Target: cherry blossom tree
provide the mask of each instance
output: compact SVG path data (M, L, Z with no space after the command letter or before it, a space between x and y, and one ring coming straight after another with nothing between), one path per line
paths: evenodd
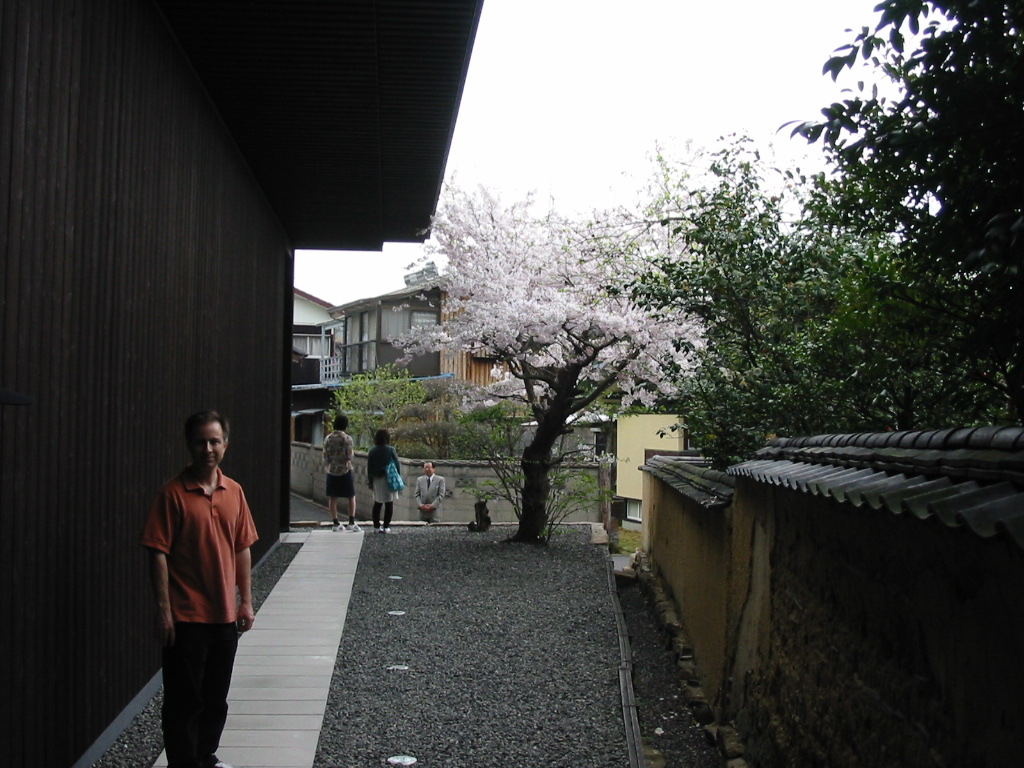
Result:
M700 339L698 324L670 309L646 311L633 302L626 288L644 258L646 230L629 225L630 217L609 215L587 222L573 222L551 211L536 214L532 197L507 205L483 188L474 193L448 188L433 222L428 255L442 256L449 264L442 283L447 295L443 321L438 326L416 330L402 342L410 353L464 349L496 360L489 396L521 402L532 416L535 428L521 458L523 481L520 526L514 541L541 542L547 522L546 509L551 490L550 472L562 459L556 449L573 415L592 407L609 391L621 392L623 407L635 402L650 405L661 395L672 394L674 385L661 373L663 364L686 370L690 354Z

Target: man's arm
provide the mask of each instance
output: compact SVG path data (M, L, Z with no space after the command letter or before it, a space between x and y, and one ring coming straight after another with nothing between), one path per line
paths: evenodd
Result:
M245 632L252 628L255 617L253 609L251 586L251 553L249 547L236 553L236 582L241 598L237 622L239 631Z
M151 548L151 569L151 581L157 608L155 627L156 636L162 647L170 647L174 645L175 639L174 622L169 599L169 579L166 553Z

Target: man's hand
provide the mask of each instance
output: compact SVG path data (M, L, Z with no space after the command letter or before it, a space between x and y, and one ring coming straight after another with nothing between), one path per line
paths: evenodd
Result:
M251 585L251 553L248 547L236 553L236 582L239 593L240 603L236 621L237 630L243 633L248 631L252 628L255 618L253 607Z
M251 604L247 604L243 603L240 607L237 622L238 631L243 633L249 631L252 627L255 619L255 615Z
M175 642L175 627L169 606L157 608L155 624L155 636L162 647L172 647Z
M155 550L151 550L151 580L157 607L155 623L155 634L162 647L170 647L174 645L175 639L174 619L170 608L168 567L165 553Z

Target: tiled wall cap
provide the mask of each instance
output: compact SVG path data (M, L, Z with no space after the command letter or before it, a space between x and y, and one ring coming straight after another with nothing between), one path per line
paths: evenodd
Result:
M964 448L968 446L971 435L977 431L977 428L961 428L953 431L946 439L945 448L954 450Z
M899 442L900 447L908 448L921 447L925 447L930 436L930 431L911 431L900 433L901 435Z
M1024 428L1020 427L1002 427L992 436L990 446L993 449L1004 450L1008 451L1024 449Z
M944 429L934 431L927 447L935 449L941 449L945 447L947 438L952 434L958 430L954 429Z
M987 449L991 447L993 439L1004 428L996 426L990 426L988 427L982 427L975 430L968 436L967 447L975 449Z
M916 448L928 448L937 430L927 430L908 433L905 443L909 446Z
M943 453L938 450L930 449L932 450L920 450L914 451L907 457L907 461L913 465L919 467L932 467L937 466L942 463Z

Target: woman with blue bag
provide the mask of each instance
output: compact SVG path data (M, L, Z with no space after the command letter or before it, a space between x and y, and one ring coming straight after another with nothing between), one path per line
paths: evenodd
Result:
M369 484L373 494L372 516L375 533L389 533L394 509L394 501L404 487L397 451L390 444L390 435L387 429L378 429L374 435L374 446L368 451L367 464ZM381 510L382 506L384 510L383 528L381 524Z

